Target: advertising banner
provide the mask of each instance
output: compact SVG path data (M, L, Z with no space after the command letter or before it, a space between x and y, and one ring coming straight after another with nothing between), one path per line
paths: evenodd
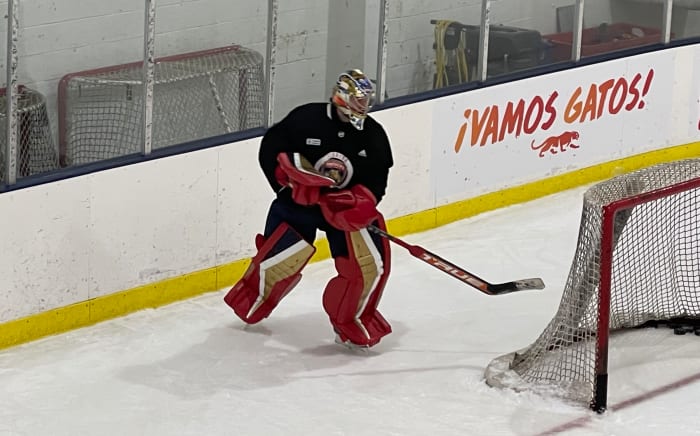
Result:
M503 187L536 180L591 165L667 146L670 135L674 79L674 51L664 51L603 63L473 91L436 100L434 108L432 174L438 201L449 202L455 198L495 191Z

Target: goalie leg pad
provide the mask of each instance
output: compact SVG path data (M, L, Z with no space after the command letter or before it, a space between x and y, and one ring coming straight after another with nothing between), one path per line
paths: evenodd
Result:
M294 288L301 278L301 271L315 252L315 248L303 239L294 229L283 223L265 240L259 234L256 240L258 250L245 274L227 294L224 300L234 311L240 319L249 324L254 324L267 317L284 297Z
M383 336L391 333L390 325L377 309L390 269L390 253L388 243L382 238L376 241L367 230L363 229L359 231L346 233L349 255L336 257L335 264L338 275L329 281L323 295L324 307L337 334L342 342L348 341L359 346L370 347L378 343ZM383 221L379 220L380 225L384 228Z

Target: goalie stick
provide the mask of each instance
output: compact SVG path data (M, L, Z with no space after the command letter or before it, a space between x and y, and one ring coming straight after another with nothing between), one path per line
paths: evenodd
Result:
M408 250L411 255L450 275L488 295L500 295L518 291L527 290L543 289L545 286L541 278L533 278L517 280L498 284L490 283L435 254L419 246L410 244L392 235L373 225L369 225L367 229Z

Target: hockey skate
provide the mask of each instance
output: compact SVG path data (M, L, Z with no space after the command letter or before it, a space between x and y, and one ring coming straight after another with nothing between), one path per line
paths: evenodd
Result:
M356 344L348 340L343 341L340 334L336 333L335 339L335 343L344 347L349 350L355 351L359 351L368 352L370 347L367 345L362 345Z

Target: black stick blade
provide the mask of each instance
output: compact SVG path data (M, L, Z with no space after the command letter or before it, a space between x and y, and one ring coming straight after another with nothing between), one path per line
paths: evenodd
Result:
M540 290L545 288L545 285L542 279L538 278L530 278L528 279L524 279L498 284L489 285L488 290L493 294L503 294L525 290Z

